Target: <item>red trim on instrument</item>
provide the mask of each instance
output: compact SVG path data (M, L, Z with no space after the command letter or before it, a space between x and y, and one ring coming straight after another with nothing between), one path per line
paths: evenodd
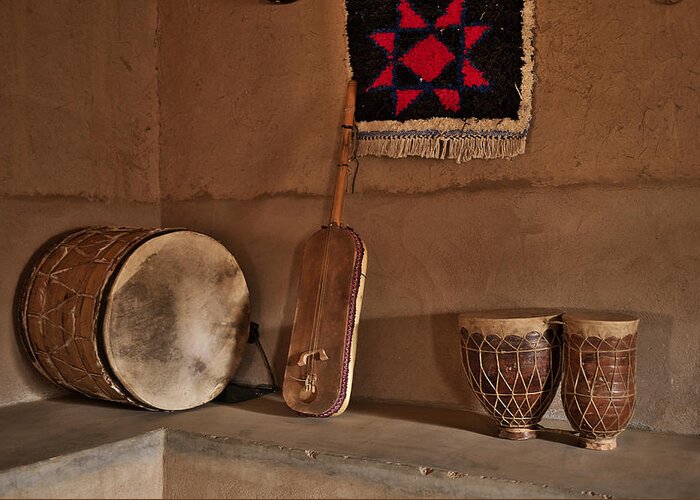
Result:
M343 359L341 390L338 398L331 408L322 414L313 415L322 418L330 417L335 414L343 405L349 394L349 389L348 384L351 358L353 331L355 327L357 308L357 303L362 275L362 265L364 258L364 246L361 239L355 232L348 228L342 228L350 233L355 243L357 256L355 262L351 293L348 312L348 324L345 339L345 347Z

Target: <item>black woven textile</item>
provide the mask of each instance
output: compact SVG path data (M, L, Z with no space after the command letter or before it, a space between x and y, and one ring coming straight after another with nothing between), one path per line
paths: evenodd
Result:
M523 50L522 0L346 0L348 45L353 74L358 83L357 119L361 121L428 119L436 117L491 119L506 118L517 119L521 101Z

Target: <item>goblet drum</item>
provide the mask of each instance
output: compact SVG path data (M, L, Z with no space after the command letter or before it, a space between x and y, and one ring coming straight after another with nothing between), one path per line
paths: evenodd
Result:
M611 450L617 447L617 435L625 429L633 415L636 399L636 339L639 320L632 316L613 313L566 313L564 317L564 345L563 349L564 371L561 394L565 413L569 421L581 438L581 447L599 450Z
M129 404L149 409L174 410L188 409L209 402L224 389L241 361L248 334L249 298L245 279L235 259L224 246L209 236L191 231L100 227L71 232L40 257L34 266L24 286L20 309L20 338L34 366L50 380L66 388L94 398Z
M461 314L459 318L462 358L468 381L482 405L500 426L499 436L507 439L522 440L536 437L535 427L550 405L555 395L561 372L561 312L553 310L532 309L528 310L508 310Z

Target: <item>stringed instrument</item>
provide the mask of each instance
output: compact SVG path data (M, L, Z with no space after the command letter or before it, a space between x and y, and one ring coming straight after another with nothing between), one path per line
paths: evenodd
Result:
M283 399L292 410L307 416L326 417L339 415L346 409L350 399L356 348L356 342L366 268L366 249L358 234L341 222L343 205L348 179L350 148L353 132L357 82L349 81L342 129L342 138L330 222L310 237L304 247L295 316L283 386Z

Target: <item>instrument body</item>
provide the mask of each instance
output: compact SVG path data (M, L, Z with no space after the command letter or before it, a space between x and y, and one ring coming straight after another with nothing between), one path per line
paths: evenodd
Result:
M468 381L482 405L501 427L500 437L516 440L522 440L536 437L535 426L542 418L555 396L561 373L561 312L549 310L515 310L462 314L459 318L462 358Z
M352 385L357 333L363 293L367 252L364 244L357 234L341 222L344 198L348 183L349 160L355 109L356 82L349 81L342 127L342 140L329 224L310 237L304 248L296 310L283 386L283 397L289 407L300 414L317 417L339 416L348 406Z
M91 397L150 409L175 410L191 408L208 402L223 390L241 361L248 334L249 310L248 290L242 272L232 255L217 240L193 231L102 227L83 229L69 234L41 257L32 270L24 287L20 308L20 337L35 367L48 378L59 385Z
M580 434L582 447L600 450L611 450L617 447L616 436L625 429L632 417L636 402L636 347L638 319L628 315L608 313L567 313L564 317L564 374L561 393L564 411L573 428Z
M353 377L357 333L362 301L366 263L366 248L358 235L348 228L331 225L321 229L311 236L305 245L298 292L297 306L286 369L283 396L288 406L301 414L319 417L326 417L341 414L346 408L349 401ZM305 401L304 393L300 388L300 384L307 385L307 391L317 391L312 399ZM332 265L327 261L332 257ZM323 293L318 294L322 286Z

